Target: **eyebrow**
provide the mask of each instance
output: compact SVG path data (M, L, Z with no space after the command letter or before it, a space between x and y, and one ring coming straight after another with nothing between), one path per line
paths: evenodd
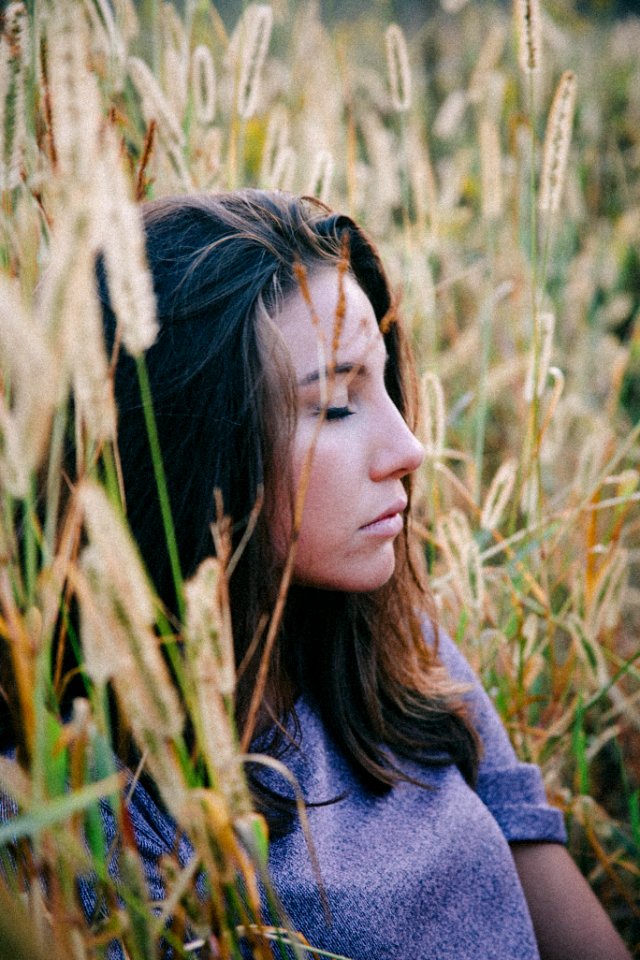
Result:
M353 372L360 373L365 370L364 365L359 363L342 363L331 366L326 366L322 369L311 372L298 381L298 386L305 386L319 381L324 378L328 379L333 375L347 374Z
M357 376L366 373L367 369L366 364L355 362L345 362L343 363L325 367L310 373L298 380L298 386L306 386L324 379L328 379L332 376L353 373ZM385 350L385 372L389 361L389 355Z

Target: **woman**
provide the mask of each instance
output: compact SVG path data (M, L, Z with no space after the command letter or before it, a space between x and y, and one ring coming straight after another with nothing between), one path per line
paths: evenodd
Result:
M371 243L354 222L311 201L250 190L234 194L159 200L144 208L148 257L158 301L160 336L146 356L182 571L187 577L213 549L209 529L217 514L212 490L217 487L239 543L257 501L264 500L256 523L229 582L239 674L236 709L240 733L287 763L302 785L331 919L323 908L309 853L284 782L270 774L252 772L253 793L271 823L271 876L292 922L314 946L362 960L377 958L487 958L613 960L629 956L597 901L562 846L564 835L560 814L547 805L538 768L518 762L489 700L449 638L430 629L430 604L406 533L412 475L424 456L411 428L414 421L413 383L405 344L383 268ZM122 354L116 373L120 449L130 523L158 592L171 610L176 604L134 365ZM139 789L133 799L132 820L145 839L149 863L170 845L171 826L148 794ZM259 711L251 706L268 621L286 570L291 583ZM102 288L109 340L115 339L115 323Z

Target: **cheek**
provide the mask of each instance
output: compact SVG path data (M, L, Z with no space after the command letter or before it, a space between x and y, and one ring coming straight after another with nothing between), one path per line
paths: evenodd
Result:
M302 517L299 530L298 555L301 561L311 554L318 558L330 551L342 548L356 512L351 496L358 487L349 459L345 457L345 441L326 430L317 440L311 460L308 455L309 442L301 441L294 452L293 471L296 495L303 498Z
M290 451L290 465L287 471L281 471L276 479L275 511L270 527L278 557L284 562L290 549L297 506L302 496L303 512L300 534L302 539L308 539L308 535L317 536L319 524L327 521L327 511L333 495L331 479L338 468L338 458L325 449L328 444L320 442L325 438L315 436L314 429L297 428Z
M269 530L279 559L284 564L291 546L296 506L297 492L300 486L302 476L305 472L304 466L306 449L296 433L289 453L290 459L289 469L278 471L274 481L275 491L273 499L274 506L273 513L269 523Z
M311 431L302 432L293 445L292 474L294 497L304 496L304 516L314 513L331 504L338 492L339 481L344 472L344 446L322 432L316 439Z

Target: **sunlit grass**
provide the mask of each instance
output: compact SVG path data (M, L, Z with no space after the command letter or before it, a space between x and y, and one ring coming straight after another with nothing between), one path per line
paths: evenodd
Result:
M605 28L543 8L530 71L507 11L473 0L457 13L441 11L409 37L371 13L356 23L321 23L313 7L282 0L268 7L249 4L231 35L213 6L189 0L180 8L150 1L138 9L128 0L51 0L8 7L0 53L0 344L4 397L0 410L0 632L4 649L3 689L19 719L21 762L0 761L0 784L20 812L0 833L13 932L0 909L0 946L14 957L103 957L107 941L119 937L132 960L154 956L163 935L180 955L238 957L247 937L256 957L269 956L282 921L275 904L261 920L256 880L267 852L263 822L251 812L229 708L234 678L222 661L231 642L224 610L205 610L200 580L186 585L183 623L170 622L152 597L121 518L109 360L103 353L93 279L94 253L102 248L125 349L141 353L154 334L134 199L247 185L316 191L363 222L378 243L401 297L423 378L422 430L428 453L417 487L415 527L424 544L441 618L482 675L521 757L541 764L551 800L567 813L571 848L632 949L640 946L640 689L639 472L640 368L640 19ZM139 859L126 830L123 775L114 768L106 695L113 665L98 654L109 635L127 660L129 688L115 693L167 808L187 832L209 876L209 899L195 894L196 870L167 857L163 866L168 906L160 921L147 901ZM69 679L51 651L60 634L84 662L85 686L71 716L60 717L57 704ZM108 803L124 837L118 892L95 798ZM92 873L104 902L103 915L91 925L78 907L74 877ZM196 741L190 751L157 638L169 653L186 646L172 666ZM63 469L63 438L70 429L76 436L78 488L70 490ZM202 636L203 610L216 635L217 661ZM45 871L51 880L46 904L35 876ZM131 550L124 580L113 557Z

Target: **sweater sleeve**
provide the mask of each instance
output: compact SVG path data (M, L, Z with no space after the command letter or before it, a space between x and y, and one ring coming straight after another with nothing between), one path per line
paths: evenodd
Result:
M507 841L542 841L566 843L566 834L562 812L548 803L540 769L536 765L519 761L496 709L470 666L452 639L440 628L438 646L439 656L452 678L470 685L472 689L465 695L483 746L476 791L499 825Z

